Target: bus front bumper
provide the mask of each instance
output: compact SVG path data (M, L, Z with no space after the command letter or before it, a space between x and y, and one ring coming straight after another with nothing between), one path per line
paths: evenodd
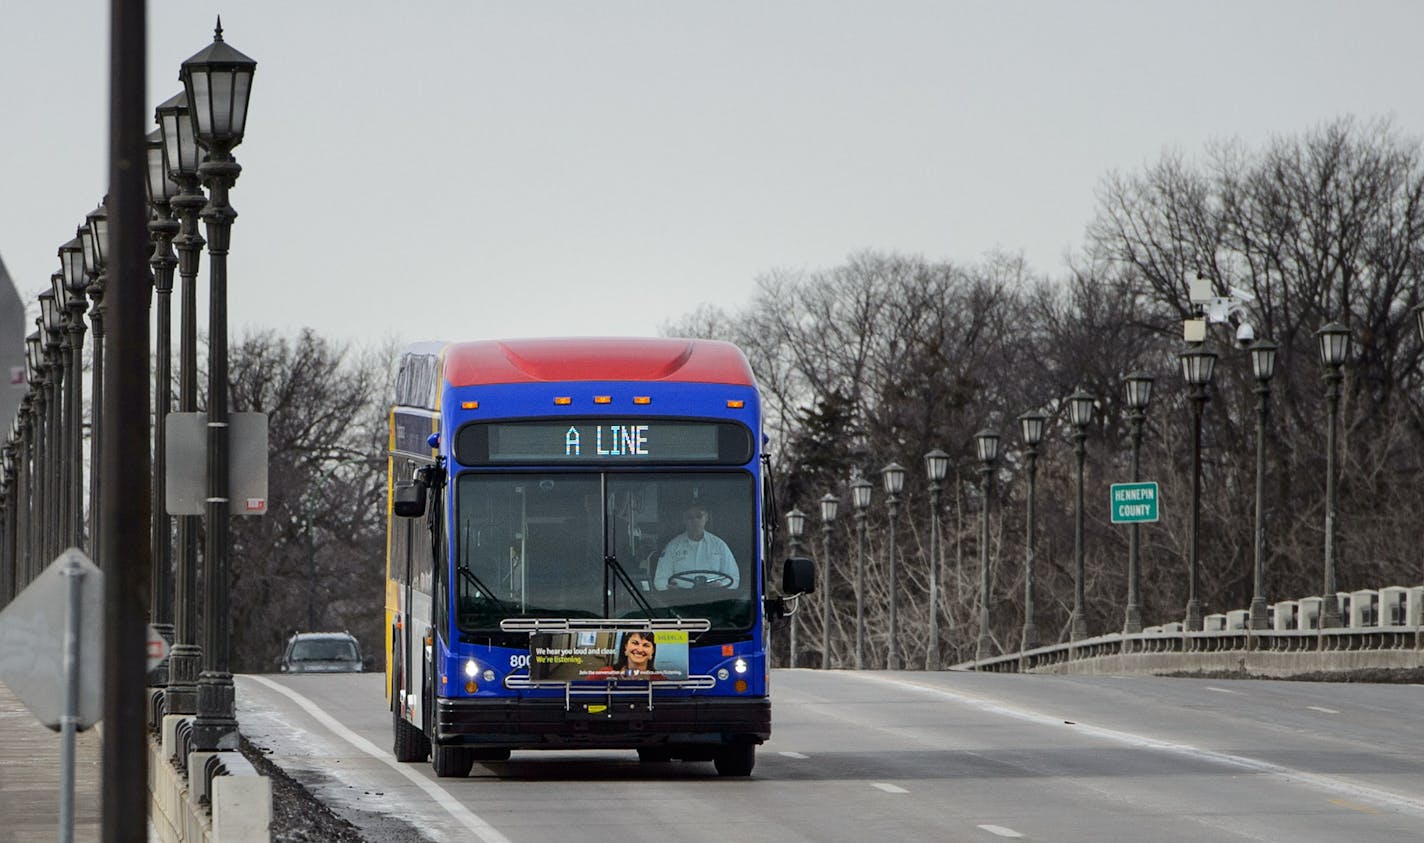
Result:
M437 699L434 741L441 744L461 744L489 747L528 748L582 747L627 748L665 744L760 744L770 737L770 699L717 697L666 699L660 697L635 699L615 696L610 698L540 699Z

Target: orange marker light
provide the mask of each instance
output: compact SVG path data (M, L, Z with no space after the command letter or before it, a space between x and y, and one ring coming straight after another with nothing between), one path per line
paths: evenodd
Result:
M636 405L647 405L651 403L651 399L650 396L635 396L632 402Z
M571 397L565 396L559 396L554 398L554 404L562 406L566 405L570 405L572 401Z
M742 679L737 679L734 684L734 688L737 693L745 693L747 690L747 682Z
M739 409L744 408L745 404L744 400L736 399L726 401L726 407L734 409Z
M474 680L466 681L465 688L466 693L474 694L477 690L477 684Z
M461 403L461 408L467 410L473 410L479 408L479 401L465 401Z
M593 400L595 404L611 404L611 396L605 395L596 395Z

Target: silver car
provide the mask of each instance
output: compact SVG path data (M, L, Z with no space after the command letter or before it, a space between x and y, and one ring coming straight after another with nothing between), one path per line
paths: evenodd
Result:
M364 665L359 645L354 636L345 632L309 632L294 634L288 641L284 652L278 663L280 671L292 673L325 672L362 672Z

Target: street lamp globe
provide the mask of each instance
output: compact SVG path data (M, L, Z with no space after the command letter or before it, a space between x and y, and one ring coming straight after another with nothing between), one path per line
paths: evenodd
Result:
M86 223L90 230L92 239L88 245L92 248L92 266L101 270L106 264L109 228L105 203L101 204L86 216Z
M870 507L873 489L873 485L863 477L859 477L851 483L852 500L854 508L858 510L863 510Z
M976 452L979 460L984 463L992 463L997 457L1000 437L998 433L988 429L984 429L975 434Z
M833 495L827 492L819 501L822 522L828 524L836 519L840 500Z
M229 150L241 143L244 134L249 99L256 62L224 42L219 18L212 43L182 63L180 73L196 135L200 144L208 148L219 147Z
M164 145L166 162L171 174L182 176L196 176L201 159L200 152L194 133L193 121L189 117L186 91L181 91L156 107L155 113Z
M1200 387L1207 385L1211 382L1217 357L1216 353L1205 349L1199 345L1195 345L1179 354L1184 380L1190 385Z
M70 293L63 279L63 274L59 272L51 274L51 290L53 294L54 301L60 313L66 309L70 298Z
M1095 399L1091 394L1080 388L1069 396L1069 412L1070 422L1073 426L1081 428L1085 427L1090 423Z
M798 509L793 509L786 514L788 532L792 538L798 538L803 535L807 516Z
M884 490L892 497L900 494L903 489L906 474L906 470L896 462L892 462L881 469Z
M64 284L70 293L77 295L82 295L87 285L87 280L84 275L84 260L83 243L80 237L76 236L60 246L58 250L61 266L61 274Z
M935 484L940 483L946 477L949 461L949 455L941 450L936 448L925 455L925 462L928 479Z
M53 290L45 290L38 294L38 299L41 310L39 321L46 331L52 332L57 330L58 320L55 296Z
M166 204L179 192L179 188L171 176L161 130L155 130L146 137L146 185L149 204Z
M1041 443L1048 417L1045 413L1038 411L1029 411L1018 416L1021 438L1025 445L1033 447Z
M1126 394L1128 406L1133 410L1145 411L1150 403L1154 381L1154 377L1149 373L1142 371L1136 371L1126 375Z
M1330 322L1317 331L1321 364L1328 367L1338 367L1344 363L1348 355L1350 343L1350 333L1348 328L1337 322Z
M1275 366L1278 348L1277 344L1267 339L1259 339L1248 348L1251 358L1254 377L1260 381L1268 381L1272 379Z

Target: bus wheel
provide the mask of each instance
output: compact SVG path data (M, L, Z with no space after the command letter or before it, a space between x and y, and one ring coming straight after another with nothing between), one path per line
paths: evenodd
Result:
M404 719L398 711L393 711L393 731L394 735L393 748L394 757L397 761L406 762L423 761L428 753L424 735L421 731Z
M467 777L471 770L474 762L474 753L471 749L461 746L442 746L438 744L432 744L430 756L435 773L439 777Z
M714 758L714 766L719 775L726 777L742 777L751 775L755 762L755 744L732 744L719 749Z

